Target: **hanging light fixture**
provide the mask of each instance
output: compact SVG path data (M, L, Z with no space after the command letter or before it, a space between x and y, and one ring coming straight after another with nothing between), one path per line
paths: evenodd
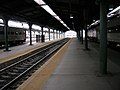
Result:
M72 13L71 15L70 13L70 19L74 18L73 17Z

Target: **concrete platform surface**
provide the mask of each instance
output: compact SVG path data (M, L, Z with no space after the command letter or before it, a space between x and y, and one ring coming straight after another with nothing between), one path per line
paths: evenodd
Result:
M43 90L120 90L120 67L114 63L112 62L108 59L108 72L110 72L111 73L105 76L98 76L99 68L99 52L94 49L94 47L91 47L91 50L89 51L82 50L84 49L84 45L81 44L77 39L73 39L68 48L67 52L66 52L58 66L53 73L46 83L44 85L42 89Z

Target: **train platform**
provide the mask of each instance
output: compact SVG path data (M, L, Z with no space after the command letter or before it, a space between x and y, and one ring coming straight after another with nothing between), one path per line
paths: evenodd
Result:
M33 45L29 45L28 43L16 46L8 48L11 50L9 51L4 51L2 48L0 51L0 64L14 59L18 57L22 56L36 50L49 44L55 41L58 41L57 40L51 41L50 41L42 43L33 43Z
M108 72L109 74L102 76L99 75L99 51L97 51L91 44L90 47L91 49L88 51L84 50L84 45L83 45L76 39L72 39L63 47L47 62L39 69L29 78L21 85L19 86L17 90L120 90L120 66L115 63L113 63L108 57Z

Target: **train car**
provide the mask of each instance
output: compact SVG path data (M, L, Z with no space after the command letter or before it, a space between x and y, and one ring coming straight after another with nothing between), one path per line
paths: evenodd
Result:
M112 47L120 47L120 26L115 27L117 26L108 28L108 32L107 35L108 45Z
M8 43L9 45L14 44L20 44L24 42L25 42L26 38L26 30L22 28L9 27L8 32ZM4 36L5 38L4 33L4 26L0 26L0 46L4 45L5 43L5 39Z
M114 18L108 21L107 28L107 42L108 46L113 47L120 47L120 24L116 23L118 22L116 19L117 18L119 20L120 20L120 16L119 19L117 16L116 18ZM96 27L90 29L88 32L88 36L90 41L95 41L99 43L100 37L100 29L99 31L100 26L98 25L94 26ZM114 21L116 20L116 22Z
M113 47L111 48L116 48L117 46L117 50L119 48L120 50L120 7L118 7L112 11L111 12L107 14L107 42L108 46ZM89 28L88 35L90 41L94 41L94 38L98 43L100 39L100 32L99 28L100 24L99 26L100 23L98 19L97 21L91 24ZM94 35L95 33L93 32L96 32L96 35Z
M99 38L98 40L99 34L98 30L99 29L95 28L88 31L88 36L90 41L98 42Z

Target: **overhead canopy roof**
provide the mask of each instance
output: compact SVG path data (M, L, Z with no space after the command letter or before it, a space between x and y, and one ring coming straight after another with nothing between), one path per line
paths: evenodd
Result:
M72 29L79 30L84 27L84 10L86 10L87 20L87 24L90 24L95 20L99 19L99 4L95 4L97 3L95 2L100 0L44 0L53 10L67 25L69 27ZM39 25L39 24L45 26L54 27L52 28L65 31L69 30L67 28L62 25L62 24L49 14L43 9L42 10L41 6L34 2L34 0L0 0L0 12L1 16L3 16L7 15L12 19L23 20L30 21ZM119 0L108 0L109 6L116 7L120 5L120 4ZM73 16L73 19L70 19L70 15Z

